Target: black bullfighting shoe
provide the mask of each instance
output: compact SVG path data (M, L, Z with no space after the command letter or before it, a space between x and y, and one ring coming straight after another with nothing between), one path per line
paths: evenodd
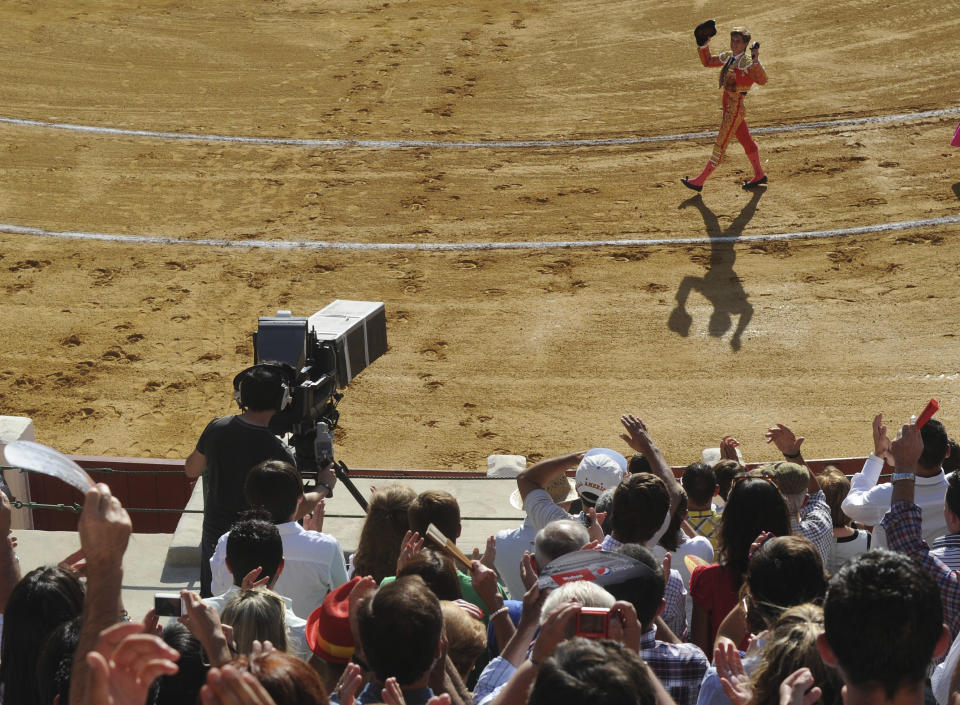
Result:
M758 186L764 185L768 183L768 177L766 174L758 179L745 181L742 185L742 189L748 190Z

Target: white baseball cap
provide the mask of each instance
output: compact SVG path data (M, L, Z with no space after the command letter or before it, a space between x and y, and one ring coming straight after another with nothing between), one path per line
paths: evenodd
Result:
M608 489L615 488L622 480L626 472L627 462L624 456L615 450L603 448L594 448L587 452L577 468L575 478L575 487L580 496L590 504L594 504L601 494Z

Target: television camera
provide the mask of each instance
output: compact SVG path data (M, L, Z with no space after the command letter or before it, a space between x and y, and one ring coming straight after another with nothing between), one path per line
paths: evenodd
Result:
M337 405L343 396L342 390L361 371L387 350L385 309L383 303L337 300L309 317L294 316L288 311L278 311L276 316L258 318L258 330L254 334L254 363L281 363L290 400L272 419L269 429L279 436L290 434L290 442L295 450L298 466L304 478L316 480L318 469L333 462L336 476L366 511L368 503L349 478L347 465L334 459L333 432L340 420Z

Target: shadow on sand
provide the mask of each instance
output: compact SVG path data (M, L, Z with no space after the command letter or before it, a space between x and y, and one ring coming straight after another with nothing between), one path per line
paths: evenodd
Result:
M668 328L684 337L689 335L692 318L685 308L690 291L697 291L711 303L714 309L708 324L708 331L711 336L721 338L731 329L733 316L738 316L737 325L729 344L734 351L740 350L742 336L753 316L753 307L748 300L748 295L734 269L734 263L736 259L735 243L753 216L765 189L761 188L753 191L752 197L726 230L721 228L718 218L704 203L699 193L680 204L679 209L694 207L699 211L711 243L710 259L705 274L701 277L686 276L681 282L676 293L676 306L668 318Z

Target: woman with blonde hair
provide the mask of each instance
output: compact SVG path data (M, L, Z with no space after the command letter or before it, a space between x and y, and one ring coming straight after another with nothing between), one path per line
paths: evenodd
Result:
M817 645L817 638L824 628L822 607L808 603L789 608L781 614L769 632L764 633L763 643L750 674L745 671L739 655L732 643L725 639L718 647L716 653L716 666L726 693L734 705L780 705L779 689L783 681L800 669L809 669L813 682L821 693L815 702L821 705L840 705L842 682L837 672L823 663Z
M417 496L412 488L402 485L391 485L376 490L370 500L367 515L362 528L357 549L351 558L352 572L348 569L348 576L373 576L379 585L385 576L394 576L403 540L409 526L407 510Z
M253 641L270 641L276 650L287 651L289 639L285 618L285 606L281 597L272 591L260 588L252 590L239 590L232 595L225 605L221 614L221 623L233 626L233 636L237 652L241 654L250 654L253 650Z

